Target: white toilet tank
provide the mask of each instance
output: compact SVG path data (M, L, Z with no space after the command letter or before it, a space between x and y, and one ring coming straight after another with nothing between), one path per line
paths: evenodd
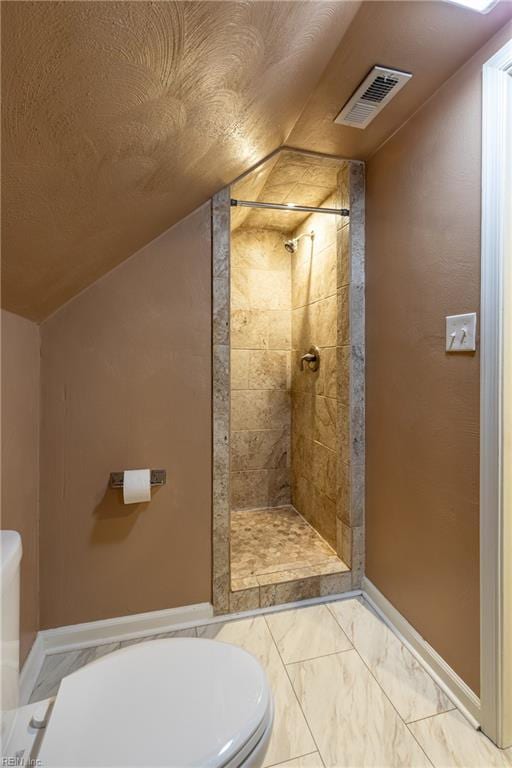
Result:
M20 562L22 553L21 536L15 531L0 531L1 551L1 625L0 629L1 637L1 692L2 714L2 742L6 739L9 733L12 722L12 714L18 704L19 666L19 622L20 600Z

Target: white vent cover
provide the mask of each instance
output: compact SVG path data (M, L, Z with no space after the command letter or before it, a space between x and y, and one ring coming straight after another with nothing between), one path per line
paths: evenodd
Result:
M379 66L375 66L360 85L352 96L339 113L334 122L338 124L364 129L394 96L399 92L412 76L412 74Z

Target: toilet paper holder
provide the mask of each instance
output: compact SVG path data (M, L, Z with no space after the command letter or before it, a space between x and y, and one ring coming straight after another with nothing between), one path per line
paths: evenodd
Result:
M150 486L162 486L166 484L166 469L154 469L150 471ZM110 487L113 488L123 489L123 484L124 474L122 470L119 472L112 472L110 475Z

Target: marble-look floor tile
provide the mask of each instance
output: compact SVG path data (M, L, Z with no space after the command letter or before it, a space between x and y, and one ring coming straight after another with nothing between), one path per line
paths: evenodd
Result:
M120 643L113 643L69 652L53 654L46 657L30 699L30 703L39 701L57 694L62 679L89 663L119 648Z
M197 637L195 627L186 629L151 635L115 643L107 644L70 652L47 655L31 696L30 702L38 701L56 695L62 679L66 676L95 660L118 649L142 642L165 638L178 637Z
M324 768L324 764L318 752L317 752L284 762L271 767L273 768Z
M334 768L426 768L431 766L429 761L355 650L288 665L287 669L325 765Z
M408 722L453 709L454 705L397 637L375 613L365 601L358 599L350 599L329 604L329 608L403 719Z
M198 628L198 636L212 638L242 647L259 659L266 671L274 698L275 713L273 730L265 761L266 767L316 751L316 747L292 688L285 669L263 616L249 619L221 624L211 624Z
M436 768L512 768L512 748L505 750L500 750L485 736L479 731L475 730L459 711L455 710L418 721L409 725L411 731Z
M348 650L352 647L346 636L325 605L315 605L299 609L280 612L267 615L266 619L281 656L285 664L311 659L316 657Z
M123 641L120 643L120 647L122 648L143 642L151 641L157 639L164 639L178 637L186 637L193 638L197 637L196 628L194 627L164 633L155 634Z

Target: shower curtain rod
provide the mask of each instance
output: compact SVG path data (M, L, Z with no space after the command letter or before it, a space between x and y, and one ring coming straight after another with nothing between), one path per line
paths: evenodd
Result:
M315 207L295 204L285 204L265 202L231 199L231 207L246 207L265 208L281 210L292 212L299 212L320 213L333 214L347 217L351 214L348 209L342 209Z

